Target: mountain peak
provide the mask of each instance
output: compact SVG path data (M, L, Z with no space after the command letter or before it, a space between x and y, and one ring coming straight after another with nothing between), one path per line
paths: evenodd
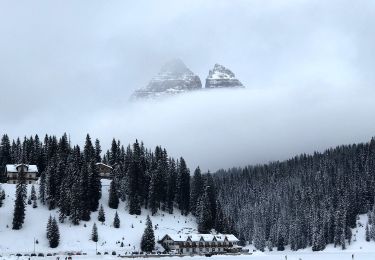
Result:
M209 71L209 74L206 80L206 84L205 87L208 88L227 88L240 87L244 87L241 82L237 79L236 78L234 73L230 70L222 65L216 63L213 69Z
M167 94L175 94L198 89L202 89L202 84L200 78L196 75L185 65L181 59L173 59L162 66L158 74L152 78L148 85L144 88L138 90L132 95L137 98L154 97L161 96Z

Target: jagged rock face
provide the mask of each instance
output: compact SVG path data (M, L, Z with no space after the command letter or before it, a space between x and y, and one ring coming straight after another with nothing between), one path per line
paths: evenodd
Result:
M237 79L235 78L235 74L231 71L223 66L216 63L213 69L214 70L210 70L206 82L205 88L235 88L239 87L243 88L244 87L241 82Z
M189 69L186 66L181 60L177 59L171 61L167 63L162 67L160 71L149 83L145 88L136 91L133 96L137 98L154 97L170 94L176 94L188 91L200 89L202 88L202 84L200 78L196 75Z

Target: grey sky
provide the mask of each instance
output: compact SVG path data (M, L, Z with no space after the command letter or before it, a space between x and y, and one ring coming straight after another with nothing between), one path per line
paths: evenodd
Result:
M175 156L185 156L191 168L197 165L213 169L286 158L299 152L309 152L338 144L365 141L375 134L375 122L372 118L375 111L374 67L375 63L375 3L371 1L243 1L199 0L161 1L0 1L0 133L6 132L13 137L34 134L70 132L73 141L80 142L88 132L102 140L104 147L116 136L126 143L138 138L145 141L146 146L163 145ZM196 93L148 104L131 104L127 98L136 88L143 87L164 62L175 57L181 58L193 72L197 73L203 81L216 62L231 68L248 90L230 92L222 91Z

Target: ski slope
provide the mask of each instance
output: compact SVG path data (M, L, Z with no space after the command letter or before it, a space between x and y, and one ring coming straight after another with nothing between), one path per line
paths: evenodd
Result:
M96 249L101 253L108 252L110 255L114 250L118 254L139 250L141 237L145 227L145 220L149 212L143 208L140 216L128 215L126 208L126 202L120 202L119 207L117 211L120 219L120 228L117 229L112 226L114 217L116 210L108 207L109 180L102 180L102 197L100 201L104 208L106 220L103 226L97 219L98 212L91 213L91 220L87 222L82 221L79 226L73 226L67 219L64 224L59 223L60 237L60 243L58 247L54 249L49 248L48 241L46 237L46 227L48 219L50 215L55 216L58 220L58 211L54 210L50 211L38 201L38 208L33 209L31 204L26 206L26 215L24 224L21 230L12 230L12 223L15 192L16 184L3 184L1 185L7 195L3 205L0 209L0 255L33 253L34 249L34 238L39 241L35 246L35 252L49 253L57 253L77 251L91 255L95 255ZM196 223L195 218L191 216L182 216L177 209L174 215L160 212L155 216L151 217L154 228L157 225L155 232L155 238L157 239L167 233L176 234L179 232L186 233L196 232ZM97 244L90 240L92 228L94 222L96 222L98 228L99 240ZM28 196L30 195L31 185L28 185ZM40 186L35 185L37 192ZM124 247L119 247L123 241Z

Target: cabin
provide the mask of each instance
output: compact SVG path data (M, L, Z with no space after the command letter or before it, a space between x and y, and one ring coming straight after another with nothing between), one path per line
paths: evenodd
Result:
M112 177L112 172L113 168L110 166L103 163L96 163L96 166L99 173L100 178L107 179L111 179Z
M187 235L173 234L166 234L162 239L157 242L162 245L165 250L169 252L173 251L179 254L210 254L232 252L237 252L241 251L242 247L238 245L239 240L235 236L231 234L220 234L216 235L208 234L193 234Z
M7 183L10 184L14 184L18 183L18 174L22 171L24 171L26 184L35 184L38 179L37 174L38 176L38 169L36 165L22 164L8 164L5 169L7 169L5 173L7 178Z

